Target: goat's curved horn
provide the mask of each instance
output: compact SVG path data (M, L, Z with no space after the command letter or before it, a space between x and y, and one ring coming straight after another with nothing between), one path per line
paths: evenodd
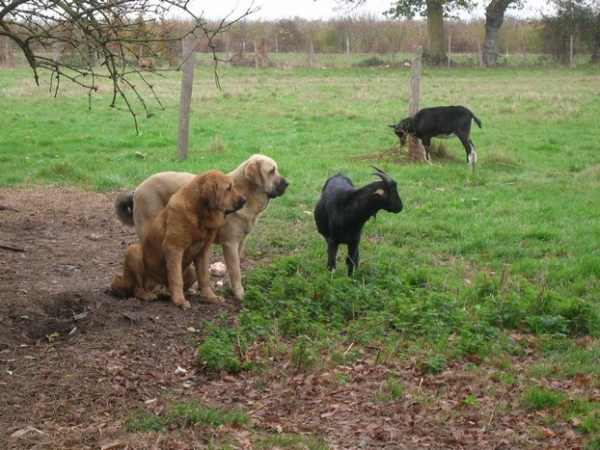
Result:
M377 172L373 174L378 176L384 181L389 183L393 181L392 179L386 172L379 168L375 166L370 166L373 167Z

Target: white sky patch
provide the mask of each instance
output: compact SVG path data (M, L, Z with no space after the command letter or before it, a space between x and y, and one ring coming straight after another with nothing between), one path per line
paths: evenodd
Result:
M227 0L195 0L191 2L193 11L198 14L203 11L205 19L221 19L228 15L232 19L240 16L249 8L259 10L248 17L248 20L259 20L272 21L280 19L291 19L298 17L308 20L325 20L348 17L370 16L376 19L385 20L383 13L392 6L394 0L368 0L365 4L355 8L342 7L333 0L296 0L290 1L276 0ZM524 7L519 10L509 8L508 17L535 18L552 11L546 0L524 0ZM462 12L458 15L462 20L477 19L485 18L485 7L488 2L479 0L479 5L470 12Z

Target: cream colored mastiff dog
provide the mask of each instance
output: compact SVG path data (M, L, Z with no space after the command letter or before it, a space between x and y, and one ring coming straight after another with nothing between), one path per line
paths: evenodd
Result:
M283 195L289 183L279 174L277 163L267 156L255 154L228 175L232 178L235 188L248 200L242 209L227 216L225 223L218 231L214 242L221 244L233 291L236 298L243 299L244 291L241 281L240 261L247 237L251 233L263 211L268 207L269 200ZM133 193L119 194L115 200L114 205L117 217L125 225L134 226L141 243L151 223L165 207L172 195L194 178L195 174L179 172L162 172L151 176L141 183Z
M168 294L174 304L186 309L191 307L184 294L197 280L199 289L203 297L210 302L217 303L222 302L223 298L214 294L210 286L209 265L212 244L220 227L225 223L227 215L239 210L244 206L246 199L235 189L232 179L221 172L213 170L199 174L172 196L165 207L151 223L142 242L132 244L126 248L122 275L115 275L111 284L113 294L125 298L133 296L143 301L155 300L161 295ZM191 268L193 262L195 271Z

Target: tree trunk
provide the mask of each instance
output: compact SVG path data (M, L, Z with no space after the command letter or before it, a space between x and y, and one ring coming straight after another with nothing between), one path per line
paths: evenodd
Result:
M443 11L443 0L427 0L427 21L429 41L428 45L423 55L424 63L428 65L445 65L447 61L445 50Z
M596 64L600 62L600 28L600 17L600 13L597 18L599 27L597 29L596 33L594 33L593 43L594 44L590 45L591 49L591 54L590 63Z
M195 55L197 43L197 36L190 34L182 39L183 70L180 97L180 106L178 128L178 150L177 152L178 160L182 161L188 158L189 138L189 127L193 86L193 80L195 64Z
M483 53L483 64L486 66L495 66L497 61L497 55L496 46L499 35L500 28L503 22L505 12L510 4L517 0L491 0L486 10L485 39Z

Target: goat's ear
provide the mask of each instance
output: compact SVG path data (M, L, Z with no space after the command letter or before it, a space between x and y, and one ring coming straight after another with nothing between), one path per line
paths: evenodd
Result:
M383 189L379 189L375 191L375 195L383 196L385 195L385 191Z

